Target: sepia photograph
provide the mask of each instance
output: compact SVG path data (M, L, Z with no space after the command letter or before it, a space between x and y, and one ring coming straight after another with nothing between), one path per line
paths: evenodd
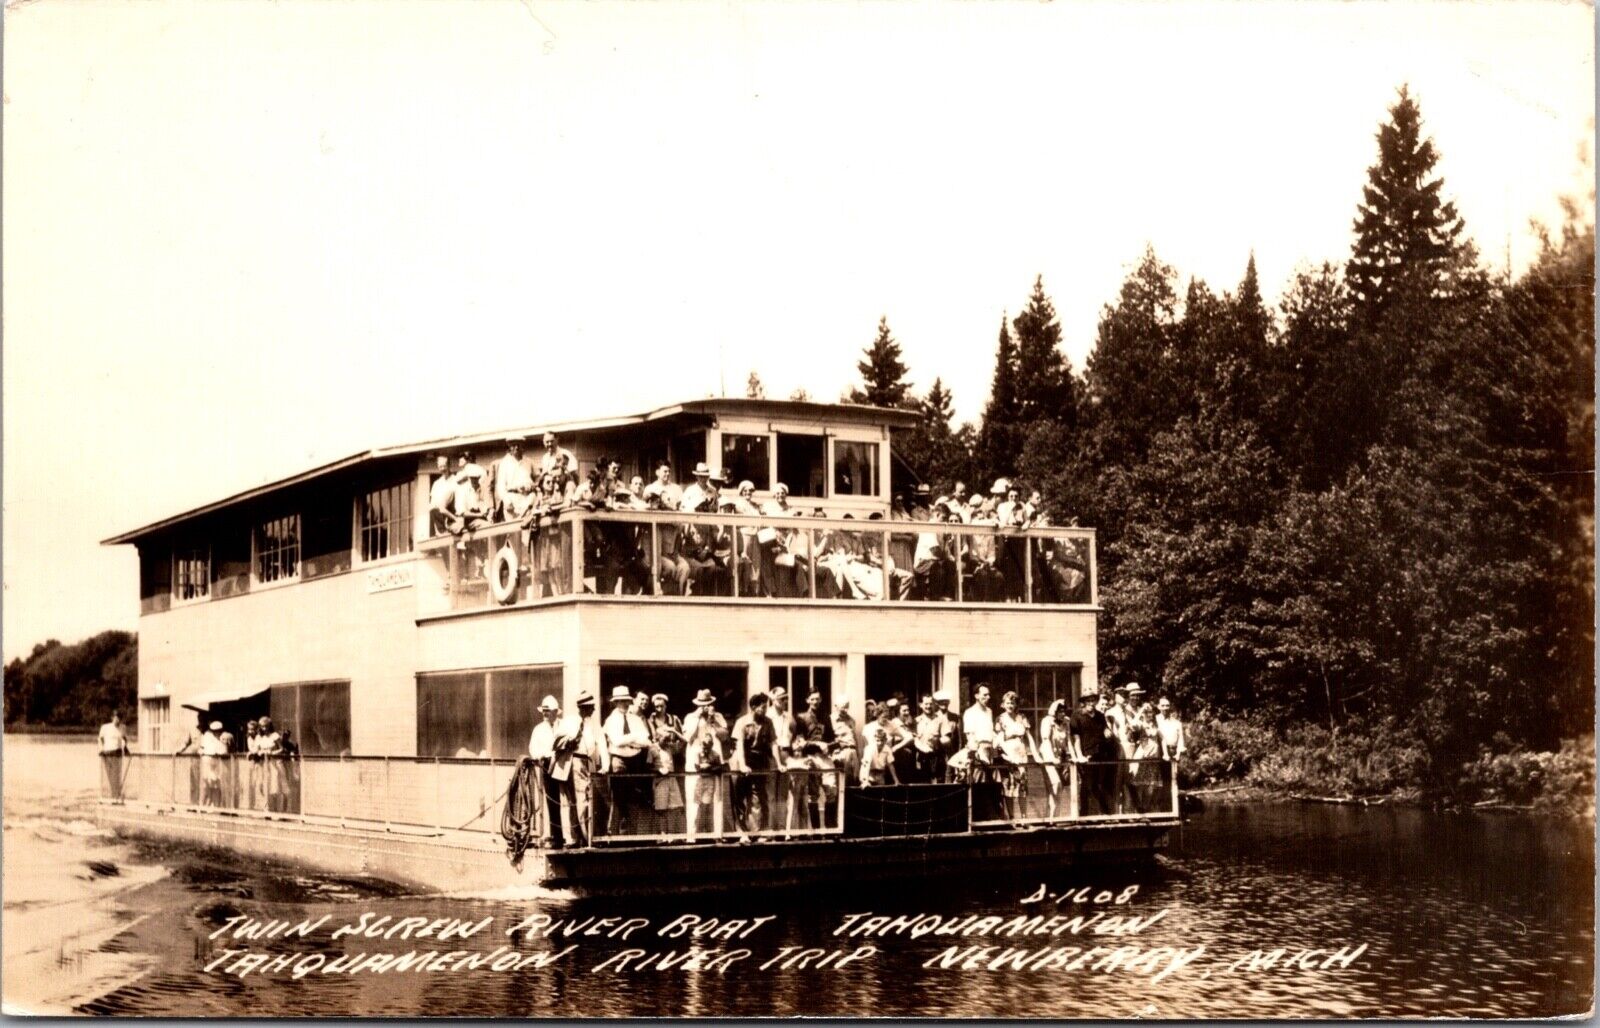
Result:
M1595 7L1576 0L1108 0L966 3L493 0L8 0L3 27L3 732L0 1001L7 1015L208 1018L1207 1020L1592 1017L1595 979Z

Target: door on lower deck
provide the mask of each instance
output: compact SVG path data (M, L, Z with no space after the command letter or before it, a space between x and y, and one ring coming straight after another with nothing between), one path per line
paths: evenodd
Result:
M876 703L895 697L915 711L920 697L938 691L943 659L937 656L870 656L865 657L865 698Z

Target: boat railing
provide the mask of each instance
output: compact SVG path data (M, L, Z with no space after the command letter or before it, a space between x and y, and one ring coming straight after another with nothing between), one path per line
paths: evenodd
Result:
M843 833L845 802L842 771L815 769L741 773L707 772L600 776L592 780L595 798L592 837L597 843L688 842L837 836Z
M962 777L972 786L972 826L979 829L1108 819L1128 816L1175 815L1178 811L1178 792L1173 762L1156 757L1121 761L1000 763L986 767L968 766Z
M737 840L923 836L1177 815L1178 793L1171 761L1150 760L968 767L943 782L862 786L842 769L799 769L754 773L687 773L591 776L580 803L576 787L546 782L536 764L531 770L525 827L534 849L563 841L564 830L594 845L731 842ZM518 760L426 757L200 755L135 753L101 758L100 799L106 803L377 830L419 837L500 833L509 785Z
M539 518L527 526L517 522L490 525L458 536L436 536L417 545L430 580L422 598L424 614L513 606L575 596L786 602L798 601L1091 607L1097 603L1095 533L1090 529L756 515L575 509Z

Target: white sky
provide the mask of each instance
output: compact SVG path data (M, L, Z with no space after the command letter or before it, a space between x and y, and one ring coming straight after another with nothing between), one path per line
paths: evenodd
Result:
M1018 310L1039 272L1061 315L1068 355L1081 368L1098 316L1148 242L1183 274L1233 289L1253 247L1269 300L1301 262L1343 261L1376 130L1402 81L1417 95L1448 186L1487 258L1522 269L1534 252L1529 217L1558 218L1557 196L1582 184L1578 147L1593 135L1594 17L1589 5L1556 3L775 3L320 2L152 3L39 0L9 6L4 43L4 649L7 659L52 634L68 642L103 628L137 626L135 551L97 546L99 538L366 447L516 424L630 412L743 386L754 367L772 394L835 399L886 313L919 388L942 374L963 418L976 418L986 395L1001 312Z

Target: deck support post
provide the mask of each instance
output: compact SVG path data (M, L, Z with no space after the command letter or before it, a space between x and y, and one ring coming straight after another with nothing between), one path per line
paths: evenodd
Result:
M1025 535L1022 540L1024 545L1024 571L1025 591L1022 603L1031 604L1034 596L1033 587L1033 563L1032 558L1034 547L1034 541Z

